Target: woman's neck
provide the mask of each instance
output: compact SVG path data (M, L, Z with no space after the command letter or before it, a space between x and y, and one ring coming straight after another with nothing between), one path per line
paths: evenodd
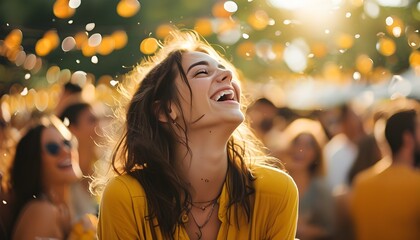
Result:
M189 141L190 152L187 152L185 146L179 144L177 153L178 159L177 161L181 163L179 170L184 178L190 185L190 193L193 202L202 202L211 200L215 198L219 195L224 184L228 168L227 149L227 143L228 137L224 136L226 133L219 134L216 132L207 130L207 131L189 135Z
M65 204L68 205L70 201L70 186L52 185L51 185L44 188L44 193L49 201L55 205Z

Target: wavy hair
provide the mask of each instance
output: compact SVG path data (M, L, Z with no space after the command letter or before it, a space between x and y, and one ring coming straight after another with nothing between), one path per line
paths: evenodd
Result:
M98 172L91 185L91 190L100 195L109 178L116 175L128 174L135 178L145 190L149 214L145 219L152 222L152 218L156 218L162 233L166 239L172 239L177 224L182 222L180 218L185 205L185 200L190 198L187 188L187 184L175 169L177 163L173 157L176 143L183 144L190 153L187 134L188 128L182 128L178 125L159 122L159 113L171 120L168 105L173 104L182 111L179 92L174 79L179 75L190 91L190 100L193 93L188 83L186 75L181 65L183 53L193 51L203 52L213 57L233 72L233 77L239 79L239 75L235 68L217 51L194 31L186 31L174 30L163 43L160 49L154 56L144 59L125 77L124 81L119 87L122 99L119 100L119 106L115 111L115 121L109 129L117 135L108 135L114 147L110 164L106 169L107 173ZM228 153L228 178L227 187L229 194L229 207L234 206L236 215L241 207L249 218L251 209L249 197L254 191L252 183L255 179L252 173L253 164L267 164L269 159L266 155L262 145L255 137L246 123L242 123L234 132L228 141L227 147ZM242 95L241 104L246 101ZM132 89L136 89L135 93L130 93ZM241 109L245 112L244 103Z

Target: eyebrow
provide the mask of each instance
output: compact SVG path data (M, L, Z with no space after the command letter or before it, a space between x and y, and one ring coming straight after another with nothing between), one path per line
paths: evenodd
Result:
M194 67L200 65L204 65L208 66L210 65L209 62L205 61L200 61L195 63L194 63L188 68L186 73L188 74L189 71ZM226 69L226 67L224 65L220 64L219 63L217 67L222 69Z
M190 66L187 71L187 75L189 71L194 67L198 65L204 65L208 66L210 64L206 61L201 61L194 63L191 65Z

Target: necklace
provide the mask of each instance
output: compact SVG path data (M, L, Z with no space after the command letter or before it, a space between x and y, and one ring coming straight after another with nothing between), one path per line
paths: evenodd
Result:
M198 232L195 232L196 236L197 234L197 239L200 240L202 236L202 228L204 228L208 223L211 217L214 210L215 206L217 203L216 199L214 199L207 207L211 205L212 206L210 211L205 220L202 224L198 224L198 223L191 210L190 208L189 212L192 218L194 223L198 229ZM195 206L191 204L193 203L190 204L193 206ZM202 209L201 207L200 209Z
M207 203L205 202L189 202L187 203L191 205L191 206L201 210L204 211L209 207L213 205L214 205L216 199L214 199L206 202L209 202L206 205L202 206L196 205L196 203Z
M197 201L195 202L187 200L186 203L187 205L191 205L191 206L201 210L204 211L209 207L213 205L215 205L214 204L220 196L221 192L214 198L214 199L206 201ZM198 204L205 204L204 206L196 205Z

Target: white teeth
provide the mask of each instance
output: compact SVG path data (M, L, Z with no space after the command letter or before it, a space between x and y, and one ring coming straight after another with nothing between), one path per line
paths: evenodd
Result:
M59 163L58 166L59 167L68 167L72 165L71 159L66 159L66 160Z
M234 99L234 91L229 89L230 90L223 90L214 95L215 96L211 99L217 101L222 97L225 95L230 95L229 98L230 99Z

